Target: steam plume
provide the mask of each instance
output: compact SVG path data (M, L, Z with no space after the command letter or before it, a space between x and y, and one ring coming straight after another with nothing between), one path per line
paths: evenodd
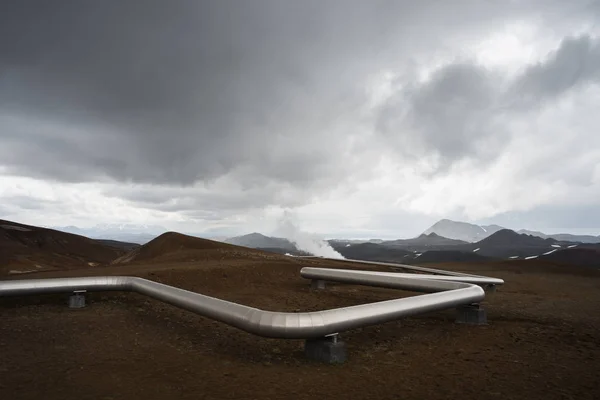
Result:
M315 235L304 232L299 229L294 222L292 214L288 211L285 211L282 217L279 221L276 231L277 236L284 237L294 244L298 249L312 254L318 256L343 259L344 257L330 246L327 242Z

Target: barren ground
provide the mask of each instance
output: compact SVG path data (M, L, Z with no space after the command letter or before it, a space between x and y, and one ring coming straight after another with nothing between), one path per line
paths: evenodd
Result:
M486 300L489 326L465 326L453 324L454 311L450 310L343 333L342 339L347 343L349 358L345 365L333 366L307 361L302 355L302 341L263 339L133 293L88 294L88 308L70 311L64 295L0 299L0 399L305 399L328 398L359 399L600 399L600 274L579 269L566 273L564 269L545 270L498 263L481 266L445 266L450 269L475 271L505 279L506 284ZM325 292L310 292L309 283L298 275L302 265L330 266L336 263L319 261L233 260L222 259L189 264L120 266L74 271L29 274L16 279L64 276L115 274L140 276L241 303L272 310L307 311L351 305L398 297L398 291L343 285L330 285Z

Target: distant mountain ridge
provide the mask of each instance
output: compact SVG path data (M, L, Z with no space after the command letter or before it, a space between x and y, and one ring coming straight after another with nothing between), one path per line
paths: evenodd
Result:
M479 225L465 222L442 219L423 232L420 236L414 238L386 240L374 238L370 239L331 239L327 241L330 245L370 243L411 246L433 245L437 246L463 244L455 241L475 243L505 228L497 225ZM76 226L48 227L48 228L84 236L95 239L114 240L138 244L145 244L168 230L160 225L133 224L98 224L90 228L80 228ZM255 232L248 235L233 236L229 238L200 233L183 232L189 235L199 237L203 237L253 248L273 248L296 249L296 247L284 238L271 237ZM517 233L530 235L546 239L550 238L560 241L587 243L600 243L600 236L586 235L576 235L567 233L555 234L548 234L538 231L523 229L517 231ZM432 233L437 236L429 237Z
M509 229L502 229L476 243L480 247L488 246L492 247L497 246L526 246L541 247L550 246L557 243L557 240L548 238L546 239L536 236L525 234L521 234Z
M544 234L543 232L526 230L527 229L522 229L517 232L521 233L540 237L545 239L549 238L554 239L560 241L564 241L586 243L600 243L600 236L586 235L578 235L565 233L557 234Z
M255 232L245 235L232 237L224 240L225 243L252 248L277 248L287 250L297 250L296 246L288 240L284 238L272 237Z
M269 258L275 256L273 253L296 256L309 254L304 251L297 250L295 245L285 238L271 237L256 232L227 239L220 242L174 232L166 232L143 246L111 240L92 239L78 235L7 221L0 221L0 274L15 274L67 268L85 268L107 265L178 262L200 263L204 260L221 256L226 253L231 257ZM341 240L329 240L332 247L344 257L361 260L382 261L410 264L433 264L449 262L485 262L496 259L523 261L538 259L559 264L600 267L600 244L583 243L560 240L521 233L508 229L501 229L474 243L447 238L435 233L422 234L415 238L396 240L378 243L374 240L360 243Z
M504 228L497 225L488 225L482 226L474 224L446 219L442 219L423 232L425 234L429 234L434 233L445 238L459 240L466 242L476 242L483 239Z
M415 238L407 239L401 239L389 241L385 241L381 243L387 245L400 246L448 246L465 244L469 243L466 241L460 240L444 237L434 232L429 233L424 233L419 236Z

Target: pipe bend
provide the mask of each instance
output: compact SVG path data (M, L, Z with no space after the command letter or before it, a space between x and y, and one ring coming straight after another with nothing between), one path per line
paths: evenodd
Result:
M481 287L470 282L477 277L466 275L459 278L454 275L448 280L431 276L415 278L402 274L349 270L340 270L316 268L304 268L300 271L302 276L309 279L319 279L373 286L412 290L428 293L423 295L321 311L298 313L266 311L208 296L137 277L123 276L110 276L0 281L0 296L26 295L67 292L76 290L99 291L133 291L260 336L273 338L300 339L321 337L343 331L386 322L417 314L445 309L465 304L475 303L484 299L485 293ZM492 280L496 278L478 277Z

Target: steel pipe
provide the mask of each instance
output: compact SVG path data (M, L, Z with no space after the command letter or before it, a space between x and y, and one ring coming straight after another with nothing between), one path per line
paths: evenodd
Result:
M355 283L356 279L360 279L363 285L385 287L390 287L388 283L393 282L398 278L407 278L413 280L435 280L449 282L457 282L468 283L482 286L495 285L501 285L505 282L502 279L478 276L459 276L433 275L401 273L335 269L319 268L307 268L301 269L301 276L308 279L316 279L340 282ZM423 291L428 292L431 285L425 285L426 290L408 289L406 290Z
M344 258L341 259L337 258L332 258L317 256L297 256L297 258L316 258L347 263L354 263L366 265L371 265L391 267L391 268L409 270L420 272L426 272L431 274L435 274L448 276L467 277L475 277L486 278L479 275L469 274L452 271L443 270L404 264L385 262L350 259Z
M321 311L300 313L274 312L259 309L192 292L141 278L124 276L111 276L0 281L0 297L9 296L70 292L78 290L85 290L89 292L106 291L132 291L227 324L253 334L265 337L291 339L305 339L321 337L339 332L391 321L404 317L479 302L484 299L485 293L481 287L462 281L443 279L437 277L401 274L315 268L303 268L300 274L306 278L417 291L429 293L424 295Z

